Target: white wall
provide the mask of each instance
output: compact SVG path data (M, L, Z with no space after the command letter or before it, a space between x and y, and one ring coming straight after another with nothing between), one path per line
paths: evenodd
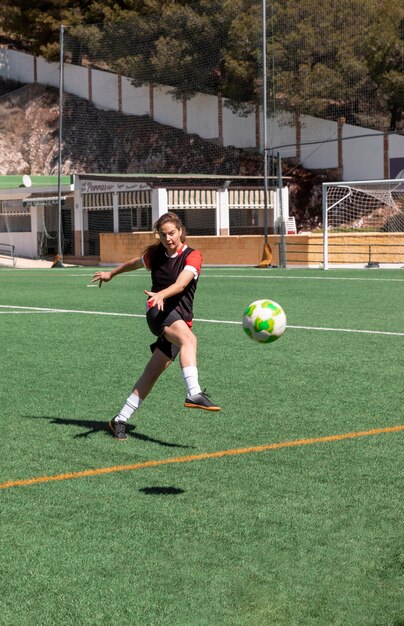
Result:
M118 83L118 75L111 73L98 70L92 70L91 74L92 78L92 101L97 108L106 109L117 111L119 110Z
M192 98L187 101L187 130L189 134L195 134L205 139L217 139L219 136L218 111L218 99L214 96L202 94L197 94Z
M2 48L0 48L0 76L6 79L9 79L24 83L29 83L34 82L34 56L19 52Z
M343 162L343 180L384 179L383 133L350 125L344 125L342 146ZM301 124L301 157L303 166L309 168L335 168L338 164L338 143L327 139L336 137L338 123L302 115ZM198 93L187 102L187 132L208 139L218 139L219 133L218 98ZM244 148L256 148L256 123L255 110L245 117L235 115L223 102L222 119L223 145ZM296 157L296 131L293 114L281 113L274 118L268 118L268 147L286 159ZM34 56L0 47L0 77L27 83L35 83ZM153 91L154 99L154 121L179 129L183 128L183 103L173 98L168 87L156 86ZM95 105L101 108L119 110L118 75L98 70L92 70L92 99ZM127 77L122 77L122 112L134 115L150 115L149 86L135 88ZM89 96L88 68L64 64L64 87L66 92L85 98ZM58 87L59 71L58 63L50 63L37 57L37 80L41 83ZM389 136L389 158L404 157L404 136ZM260 136L260 149L263 150L263 134L261 114L259 114ZM305 146L304 141L318 141L318 144ZM363 137L373 131L374 137ZM349 139L352 135L363 138Z
M255 108L245 117L237 115L227 106L226 107L227 100L223 99L222 115L223 123L223 146L234 146L240 148L247 148L256 147L256 123Z
M64 79L65 89L68 93L73 94L81 98L88 99L88 68L69 64L64 64Z
M384 157L383 146L384 136L382 132L374 131L364 128L346 124L343 127L342 133L343 139L342 145L343 163L343 175L342 180L351 180L355 181L364 180L379 180L384 178ZM370 134L374 136L365 136ZM351 139L348 137L356 137Z
M404 158L404 137L400 137L396 135L389 135L389 157L392 158L400 158L398 157Z
M174 99L170 93L170 88L163 86L156 86L153 91L154 95L154 120L159 123L171 126L178 129L182 129L183 123L183 106L181 101Z
M281 113L276 116L276 118L270 117L267 122L268 146L275 156L279 152L282 158L292 158L296 156L296 128L294 122L294 115L287 113ZM263 150L263 138L262 121L260 124L261 131L261 136L260 140L261 150Z
M41 84L52 86L58 88L59 86L59 65L55 63L50 63L40 57L37 57L37 82Z
M15 245L15 256L19 256L29 258L36 258L38 255L37 233L28 232L12 233L0 233L0 243Z
M134 87L131 82L127 77L122 77L122 112L126 114L142 116L143 115L150 115L149 94L149 86Z
M320 169L324 167L325 160L328 168L334 168L338 167L338 123L309 116L303 115L301 118L301 159L303 166L309 169ZM307 145L304 145L306 141L311 143ZM317 141L319 143L312 143Z

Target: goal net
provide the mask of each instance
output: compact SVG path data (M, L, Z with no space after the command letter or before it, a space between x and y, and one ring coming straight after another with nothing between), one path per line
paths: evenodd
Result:
M404 265L404 179L329 183L323 183L323 264L324 268L352 265L362 267L371 267Z

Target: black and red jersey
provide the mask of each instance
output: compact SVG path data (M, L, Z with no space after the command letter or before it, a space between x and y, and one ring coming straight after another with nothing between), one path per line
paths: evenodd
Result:
M173 256L168 256L163 245L153 257L153 261L150 261L147 252L142 258L144 266L151 271L152 282L151 291L158 292L173 284L184 269L188 269L194 273L194 278L181 293L169 298L165 301L165 310L168 311L175 309L179 312L184 321L189 322L193 319L193 304L194 296L197 284L197 280L201 270L202 260L201 253L197 250L190 248L184 243L181 247Z

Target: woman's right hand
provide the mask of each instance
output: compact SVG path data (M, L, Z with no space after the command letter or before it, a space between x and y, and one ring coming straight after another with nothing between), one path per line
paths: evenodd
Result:
M159 293L144 290L144 294L145 292L149 297L148 302L148 306L156 306L159 311L163 311L164 309L164 304L165 298Z
M101 287L103 282L108 282L111 280L112 276L111 277L111 272L96 272L93 276L91 282L99 282L98 286Z

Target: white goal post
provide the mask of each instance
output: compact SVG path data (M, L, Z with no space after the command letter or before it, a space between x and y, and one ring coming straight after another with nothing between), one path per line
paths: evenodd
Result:
M322 183L323 232L323 269L334 267L372 267L404 265L404 179L392 179L388 180L353 181Z

